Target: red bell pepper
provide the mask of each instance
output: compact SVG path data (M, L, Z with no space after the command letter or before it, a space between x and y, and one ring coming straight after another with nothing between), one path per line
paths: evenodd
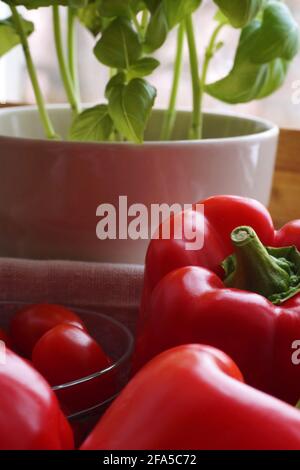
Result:
M294 342L300 339L300 297L299 293L300 279L300 256L295 247L300 248L300 221L292 222L275 232L269 212L259 203L250 199L222 196L204 200L205 240L203 249L196 251L185 251L185 240L166 240L154 239L151 243L147 255L144 293L135 359L135 370L161 351L186 343L204 343L218 348L230 355L240 368L247 383L294 405L300 397L300 366L294 365L292 359ZM185 216L185 222L193 223L193 210ZM263 245L278 247L268 250ZM288 249L279 248L291 245ZM228 258L234 251L235 255Z
M207 346L193 345L184 345L163 353L147 364L130 382L108 410L82 446L81 450L96 450L100 449L113 450L141 449L162 450L190 449L219 450L300 449L300 411L283 402L244 384L240 371L232 360L222 352Z
M47 383L38 372L33 369L28 363L9 350L8 349L0 364L0 450L69 450L73 448L73 437L71 429L58 404L56 397Z

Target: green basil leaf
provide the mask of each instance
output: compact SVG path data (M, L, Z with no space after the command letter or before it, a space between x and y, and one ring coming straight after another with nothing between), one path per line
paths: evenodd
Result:
M133 11L133 12L137 13L145 9L146 8L146 4L144 0L131 0L131 8Z
M286 78L289 66L289 62L288 62L283 59L278 58L271 62L267 66L267 73L265 77L264 83L256 96L256 99L261 99L266 97L270 95L282 86Z
M260 66L247 62L234 67L228 76L214 83L207 85L205 89L208 94L224 102L231 104L245 103L255 99L264 85L267 65Z
M148 54L156 50L162 46L166 39L168 32L188 15L194 12L199 7L203 0L161 0L156 2L145 2L152 14L146 33L145 40L144 49Z
M108 108L107 105L99 105L85 110L76 117L73 122L71 127L70 134L70 139L74 141L93 141L95 142L100 141L104 141L108 140L113 130L113 123L108 112Z
M15 6L23 6L27 8L28 9L36 9L42 7L46 7L55 5L68 6L75 8L82 8L86 7L90 3L89 0L3 0L5 3L14 5Z
M99 8L100 10L101 15L105 17L112 17L121 16L130 17L131 0L102 0Z
M68 6L69 4L69 0L18 0L3 0L5 3L14 5L15 6L23 6L27 8L28 9L37 9L37 8L50 6L57 5Z
M0 57L5 54L20 43L20 38L16 30L12 17L0 21ZM34 25L32 22L22 19L24 30L28 37L34 30Z
M233 68L228 75L224 78L206 86L206 92L212 96L222 101L232 104L243 103L266 97L275 91L282 85L288 69L288 61L279 57L268 63L260 64L253 62L250 58L257 32L261 27L260 22L255 20L243 30L240 39Z
M237 28L241 28L245 26L251 22L255 18L259 12L263 7L265 3L265 0L214 0L214 1L221 11L228 19L232 26Z
M68 5L73 8L84 8L88 6L89 2L89 0L69 0Z
M187 16L191 14L199 7L203 0L163 0L163 5L169 29L171 29L184 19Z
M105 96L108 100L109 98L109 96L112 89L119 85L122 85L126 83L126 74L123 72L119 72L110 79L106 87L105 92Z
M226 77L206 86L206 92L213 97L225 102L232 104L247 102L253 100L258 92L258 90L262 85L264 78L264 70L258 65L252 63L249 59L249 51L252 47L251 40L255 33L260 27L260 24L258 21L254 21L242 30L233 67L229 74Z
M247 61L251 62L250 57L253 50L253 43L257 34L261 27L261 22L257 20L253 20L249 25L242 29L240 36L238 47L236 53L235 61L235 65L242 62L247 62Z
M153 13L157 10L158 6L162 3L162 0L144 0L144 2L150 12Z
M159 61L153 58L149 57L144 57L132 65L129 70L129 78L131 79L133 78L144 77L151 74L160 64Z
M251 61L258 63L264 63L269 62L277 58L282 58L290 62L295 56L299 49L299 28L290 11L286 5L272 0L267 6L264 11L261 28L257 32L252 44Z
M117 130L129 140L138 143L142 143L145 129L147 124L156 95L156 89L143 79L137 78L131 81L126 85L118 85L110 90L109 97L109 103L108 108L111 117Z
M214 20L218 22L218 23L225 24L230 24L228 18L223 14L221 10L217 10L216 14L214 16Z
M132 14L135 14L145 8L145 4L140 0L101 0L100 5L100 11L102 16L107 17L117 17L121 16L130 18Z
M94 52L99 61L108 66L119 69L129 69L131 64L135 63L140 57L142 53L142 45L136 32L133 28L129 20L120 17L114 20L103 33L100 39L97 43L94 49Z
M168 25L167 19L164 8L163 4L161 3L156 10L151 16L146 33L144 46L144 50L149 53L153 52L162 46L166 39L169 30Z
M99 9L99 2L94 2L89 4L85 7L77 10L77 15L79 20L81 24L91 32L95 37L102 31L105 24L104 19L101 17Z

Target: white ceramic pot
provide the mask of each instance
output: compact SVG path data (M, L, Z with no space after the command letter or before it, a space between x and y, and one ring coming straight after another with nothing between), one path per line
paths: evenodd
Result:
M230 194L253 197L267 205L269 201L278 139L278 128L272 124L260 119L235 115L206 113L204 120L204 141L184 141L190 121L189 112L178 112L172 141L162 142L157 140L162 124L163 112L158 110L153 112L146 138L146 142L143 146L126 143L80 143L44 140L36 107L0 109L0 256L49 258L138 263L143 262L148 240L114 240L100 241L96 236L96 208L103 203L111 203L118 209L119 195L128 196L128 204L143 203L149 208L152 203L189 204L215 194ZM56 129L65 138L70 121L70 112L66 106L55 105L48 108Z

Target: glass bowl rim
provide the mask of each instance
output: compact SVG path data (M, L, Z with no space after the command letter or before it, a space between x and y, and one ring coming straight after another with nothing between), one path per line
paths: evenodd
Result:
M128 343L125 351L118 360L114 362L111 366L89 375L75 380L54 386L51 386L51 389L55 392L61 390L67 389L80 384L90 381L118 368L121 365L129 359L133 351L134 343L134 337L131 331L123 324L119 321L113 318L106 314L97 311L93 309L89 309L79 308L74 305L57 303L45 302L37 302L35 303L24 301L0 300L0 306L12 304L12 305L21 306L32 305L46 303L54 305L60 305L71 310L75 313L82 314L89 314L100 317L105 320L119 328L124 333L127 338Z

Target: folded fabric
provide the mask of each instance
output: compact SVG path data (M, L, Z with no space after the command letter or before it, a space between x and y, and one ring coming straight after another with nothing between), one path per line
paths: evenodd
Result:
M142 287L144 267L140 265L110 264L62 261L43 261L0 258L0 301L16 301L32 303L38 303L42 302L55 303L94 310L112 316L134 330L140 301Z

